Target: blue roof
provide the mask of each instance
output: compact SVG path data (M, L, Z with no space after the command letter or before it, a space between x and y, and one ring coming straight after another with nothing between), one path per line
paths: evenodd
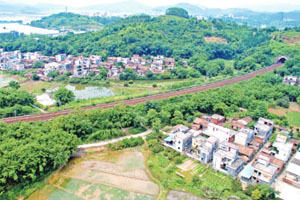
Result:
M174 137L175 136L171 135L164 139L165 142L169 142L173 141Z
M253 167L251 166L247 166L249 167L244 168L241 173L241 176L246 178L249 179L251 178L253 171Z

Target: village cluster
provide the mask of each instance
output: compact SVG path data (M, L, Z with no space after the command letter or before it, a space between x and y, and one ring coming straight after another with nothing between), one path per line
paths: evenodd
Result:
M49 81L52 78L47 75L52 71L57 71L61 74L69 72L75 77L80 77L88 75L90 73L99 74L101 68L107 69L107 77L115 78L117 79L124 70L128 68L132 69L139 76L145 76L147 71L151 71L153 73L162 73L174 68L175 62L175 58L166 58L160 55L155 57L150 57L149 60L134 54L131 58L113 57L108 57L104 63L102 56L93 55L89 57L82 57L84 56L75 57L71 55L61 54L54 56L44 56L39 52L31 52L23 53L20 51L7 52L0 48L0 70L11 70L24 71L33 67L36 61L41 61L45 65L41 68L37 69L36 73L41 80ZM26 74L26 78L31 78L33 74L32 72Z
M286 163L291 160L284 171L283 181L296 186L300 188L300 152L298 152L299 142L289 135L288 129L275 125L273 120L262 118L259 119L254 126L254 131L246 126L252 121L251 116L237 120L228 120L223 116L215 114L211 116L204 116L195 119L191 125L191 129L183 125L177 125L169 131L164 133L168 135L164 140L164 145L182 153L195 160L207 165L212 166L213 169L240 179L244 183L253 185L257 183L266 184L272 184L282 171ZM269 140L274 131L278 134L272 145ZM224 127L226 122L226 126L231 128Z

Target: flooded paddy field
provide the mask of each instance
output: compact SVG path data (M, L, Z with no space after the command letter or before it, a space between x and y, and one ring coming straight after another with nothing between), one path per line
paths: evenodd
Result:
M89 154L81 158L72 159L63 169L53 175L48 181L47 185L43 188L33 193L28 199L31 200L72 200L103 199L107 200L111 199L114 200L125 199L148 200L155 199L159 192L159 187L148 178L145 170L143 153L136 149L131 149L122 151Z

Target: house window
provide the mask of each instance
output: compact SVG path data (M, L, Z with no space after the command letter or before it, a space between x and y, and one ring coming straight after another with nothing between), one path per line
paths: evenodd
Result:
M178 140L178 144L181 144L180 140L179 142Z
M257 173L259 171L255 170L254 169L254 173Z
M261 176L261 172L259 172L258 175Z
M180 147L178 147L178 150L180 150Z

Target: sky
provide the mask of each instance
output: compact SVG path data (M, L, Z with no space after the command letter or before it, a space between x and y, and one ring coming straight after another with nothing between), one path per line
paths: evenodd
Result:
M189 3L206 7L213 8L248 8L256 10L264 9L268 10L270 7L280 10L280 8L290 8L290 10L300 9L300 0L135 0L146 5L155 7L165 5L173 5L177 3ZM63 5L68 5L78 7L97 4L108 3L115 3L123 0L24 0L2 0L10 3L14 2L15 3L37 4L42 3L47 3Z

